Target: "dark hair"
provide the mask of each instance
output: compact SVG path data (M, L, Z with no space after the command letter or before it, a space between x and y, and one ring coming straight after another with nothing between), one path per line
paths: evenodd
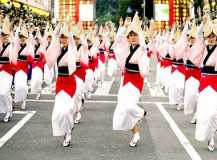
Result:
M61 33L60 38L69 38L63 34L62 35Z
M73 38L76 39L81 39L77 36L73 35Z
M138 34L136 32L132 31L130 31L127 36L127 38L130 36L137 36Z
M20 34L19 33L19 38L26 38L24 35Z
M6 36L8 35L3 32L1 32L1 36Z

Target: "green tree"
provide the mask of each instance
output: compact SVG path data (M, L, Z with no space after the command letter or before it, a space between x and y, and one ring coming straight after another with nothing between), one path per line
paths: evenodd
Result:
M97 19L100 24L105 22L106 21L110 20L114 21L116 19L117 11L116 13L118 4L116 0L97 0L96 3L96 13Z
M106 21L111 20L114 22L118 23L120 17L133 16L136 10L137 11L138 11L140 16L144 15L143 14L143 7L142 9L143 0L97 0L96 3L96 8L98 23L100 24L105 22ZM127 13L128 7L130 7L132 11L131 13Z

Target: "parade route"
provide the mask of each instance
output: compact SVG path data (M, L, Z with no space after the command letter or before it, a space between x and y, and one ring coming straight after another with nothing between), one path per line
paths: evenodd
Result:
M205 145L200 144L194 140L194 127L189 123L190 117L184 117L183 112L177 112L173 106L169 105L167 97L155 97L149 95L148 89L144 88L144 92L140 104L148 113L147 118L140 124L142 129L141 134L142 138L137 148L131 148L128 146L128 142L131 135L127 133L112 131L112 120L113 112L117 102L117 94L105 95L94 95L91 100L86 101L83 113L83 118L80 124L76 126L73 132L72 146L69 148L62 148L61 146L62 138L57 139L52 137L51 118L52 109L54 102L54 94L42 96L41 100L35 100L32 98L36 95L29 95L29 98L27 102L27 110L34 110L38 112L0 149L0 154L2 159L9 160L13 159L24 160L26 159L31 160L41 159L45 160L72 159L86 160L99 159L109 159L118 160L133 159L134 156L137 159L164 160L168 159L187 160L200 160L199 156L203 159L212 160L217 154L208 152ZM183 138L180 144L180 137L177 138L176 132L171 124L161 111L162 107L164 108L168 115L176 126L189 140L187 145L185 140ZM185 148L186 145L191 146L196 149L196 156L192 156L192 149ZM12 128L17 124L11 124Z
M14 159L19 160L105 160L133 160L131 159L143 160L214 160L217 155L217 152L212 153L207 150L206 144L197 142L194 138L195 125L189 123L191 116L184 116L184 113L176 111L175 106L169 105L168 98L160 88L154 81L155 71L154 69L145 83L142 95L140 99L139 105L147 111L147 116L141 124L141 140L136 148L130 148L128 144L131 137L130 133L112 131L112 119L114 110L117 103L118 90L120 83L120 76L113 79L106 79L104 86L106 85L110 90L97 89L98 91L94 94L90 100L86 100L84 109L82 113L82 119L80 124L75 126L72 135L72 145L68 148L61 147L62 138L57 138L52 136L51 117L55 97L54 93L50 94L43 94L40 100L35 100L36 95L29 94L27 102L27 111L19 111L19 107L15 105L15 116L12 123L4 124L0 125L2 129L0 131L1 140L20 123L23 125L10 137L6 143L1 143L0 155L1 159L8 160ZM26 118L25 122L21 121Z

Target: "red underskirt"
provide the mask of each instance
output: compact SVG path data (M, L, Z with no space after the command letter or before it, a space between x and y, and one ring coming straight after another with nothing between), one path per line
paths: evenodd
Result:
M88 68L89 69L90 69L94 71L98 65L98 59L97 58L93 58L93 59L90 63L89 61Z
M161 62L161 67L165 68L171 66L172 65L172 61L170 60L162 59Z
M201 72L200 68L186 68L185 73L185 80L187 80L191 77L193 77L198 80L202 79L201 78Z
M74 96L76 89L76 81L74 75L69 75L71 76L59 76L57 77L56 86L56 94L57 94L61 91L65 91L66 93L72 97Z
M101 54L100 52L99 56L99 60L104 64L106 60L105 54Z
M144 80L144 78L139 74L141 73L137 73L127 72L127 71L124 73L123 86L127 84L129 82L133 84L140 92L141 93L143 88Z
M16 72L20 71L21 70L25 72L27 74L28 74L28 70L29 70L28 66L28 62L26 61L17 61L16 68Z
M147 55L150 59L153 53L152 51L148 51L147 54Z
M0 64L0 71L4 71L8 73L9 74L13 75L14 67L14 65L12 64Z
M217 93L217 75L202 75L200 80L200 84L199 91L201 92L202 91L209 86L212 87Z
M182 65L178 65L176 66L172 65L172 73L176 71L176 70L183 74L184 76L185 74L185 67L183 63Z
M35 61L37 60L35 60L33 61L32 66L33 68L38 67L43 71L45 63L45 59L44 54L41 53L40 56L41 56L40 60Z
M115 54L114 52L109 52L108 58L111 59L116 59Z
M77 70L74 72L74 76L75 75L84 81L85 81L86 70L85 67L80 67L75 69Z

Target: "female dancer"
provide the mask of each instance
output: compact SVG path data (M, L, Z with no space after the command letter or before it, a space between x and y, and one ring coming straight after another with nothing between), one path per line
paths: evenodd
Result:
M12 118L12 105L11 88L13 76L13 66L11 56L11 51L12 44L9 39L10 33L11 35L10 28L10 22L8 17L7 16L4 20L2 29L1 34L0 56L0 99L0 113L6 113L5 118L4 116L3 122L9 122Z
M144 81L144 77L148 71L148 59L145 46L142 46L140 43L141 37L139 36L141 33L140 21L138 15L136 14L131 24L129 26L129 19L126 20L124 27L120 28L117 35L116 41L114 45L114 51L116 54L117 61L119 65L122 70L123 74L122 80L118 95L118 103L115 110L113 118L113 130L122 130L126 131L130 129L133 134L133 137L129 144L132 148L136 146L140 138L138 123L146 114L144 110L137 105L140 96L142 91ZM123 32L127 29L125 36L124 36Z
M195 64L198 64L202 66L202 74L200 82L198 102L196 115L197 117L196 131L195 136L198 141L203 141L208 140L208 147L209 151L214 151L214 136L216 132L217 128L217 100L216 102L217 96L217 41L217 26L216 22L212 21L207 21L204 25L203 33L206 40L207 44L206 44L204 39L200 37L198 40L197 47L195 48L197 52L193 52L195 55ZM201 33L203 32L198 32Z
M70 146L72 130L74 126L74 103L76 87L76 81L74 76L74 72L76 68L75 56L73 54L77 51L72 42L72 38L69 34L67 26L65 25L61 27L61 25L57 25L56 29L55 29L52 41L47 51L46 55L46 59L49 66L53 67L55 63L57 63L58 69L58 75L56 83L56 93L55 102L52 115L52 120L53 136L64 136L64 140L62 144L65 148L66 147Z

